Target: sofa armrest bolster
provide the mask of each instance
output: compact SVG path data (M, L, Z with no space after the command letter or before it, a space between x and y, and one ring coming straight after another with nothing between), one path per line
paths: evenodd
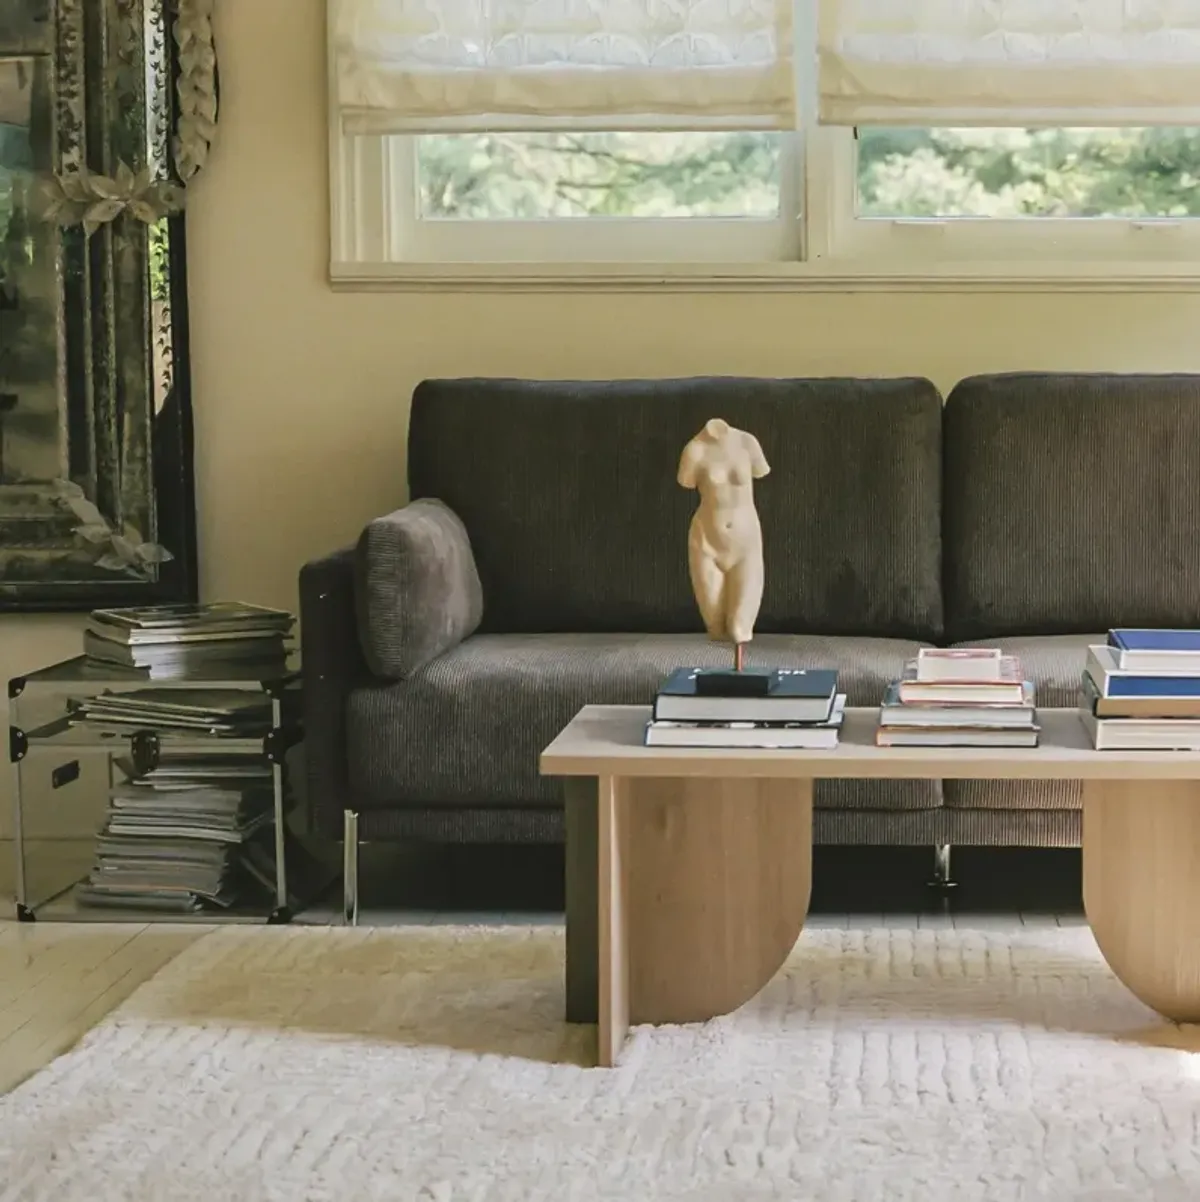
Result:
M467 531L459 518L446 504L434 499L420 499L390 514L372 521L363 531L355 552L355 586L359 637L365 662L375 675L394 680L403 679L433 658L461 642L479 627L483 611L482 589Z

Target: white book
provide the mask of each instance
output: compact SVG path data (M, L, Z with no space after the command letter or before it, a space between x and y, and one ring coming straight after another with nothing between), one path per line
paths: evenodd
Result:
M999 648L922 648L918 651L916 679L920 682L961 682L984 683L1002 680L1003 651Z
M837 747L839 731L844 718L846 695L838 693L828 721L821 723L760 723L744 721L717 722L689 722L673 720L653 720L647 723L644 740L647 747L792 749L801 750L829 750Z
M1026 730L995 728L901 728L879 727L876 734L876 745L883 747L986 747L1025 748L1038 746L1039 728L1035 726Z
M880 708L879 725L887 727L987 727L1029 729L1036 724L1035 694L1032 682L1025 682L1024 702L1020 705L1008 704L967 705L943 702L906 704L899 701L899 687L895 684L891 685Z
M898 685L898 700L904 704L946 703L969 705L1007 704L1020 705L1025 701L1025 682L1019 661L1012 654L1003 654L998 661L998 676L990 680L919 680L919 660L915 659L908 662Z
M1153 719L1099 719L1087 708L1081 707L1080 716L1096 750L1128 751L1135 750L1200 752L1200 719L1161 720Z

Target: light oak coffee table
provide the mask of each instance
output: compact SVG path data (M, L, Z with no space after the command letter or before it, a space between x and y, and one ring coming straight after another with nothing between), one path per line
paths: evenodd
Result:
M648 748L641 744L646 707L588 706L541 755L541 773L567 778L567 1018L599 1025L599 1064L615 1065L630 1023L697 1022L730 1012L754 996L781 967L801 932L811 893L812 781L823 778L1010 779L1081 779L1084 783L1083 842L1084 902L1089 924L1111 969L1142 1002L1173 1021L1200 1021L1200 754L1180 752L1096 752L1074 710L1038 710L1043 742L1037 749L877 748L874 739L878 709L848 709L840 746L833 752Z

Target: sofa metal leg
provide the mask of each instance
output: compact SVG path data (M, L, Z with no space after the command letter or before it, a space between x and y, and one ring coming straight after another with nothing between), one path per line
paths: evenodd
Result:
M957 887L957 882L952 878L951 869L951 844L939 844L934 846L934 865L933 876L929 883L930 887L941 890L948 890Z
M359 877L358 812L347 809L344 813L343 852L343 920L345 925L352 926L357 925L359 914Z

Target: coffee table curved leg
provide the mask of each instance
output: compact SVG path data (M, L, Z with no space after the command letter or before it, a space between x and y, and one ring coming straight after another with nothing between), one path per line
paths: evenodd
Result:
M734 1010L757 994L782 966L800 934L811 894L812 781L798 780L605 777L598 781L599 1063L615 1065L630 1023L697 1023Z
M1083 840L1084 905L1094 936L1112 971L1142 1002L1173 1022L1200 1022L1200 781L1088 781L1084 787Z

